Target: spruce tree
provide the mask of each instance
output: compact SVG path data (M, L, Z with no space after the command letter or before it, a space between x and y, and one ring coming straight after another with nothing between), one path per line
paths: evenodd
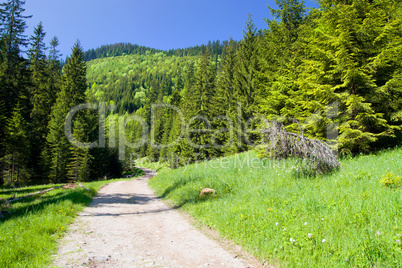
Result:
M205 131L189 133L189 137L195 148L193 148L195 152L193 156L196 160L206 159L215 154L214 149L211 143L211 130L207 130L211 127L203 120L205 119L210 121L216 116L216 109L215 78L216 74L214 66L211 61L208 47L200 60L199 65L195 74L195 83L192 89L194 102L191 106L191 109L187 115L187 119L192 121L187 131L198 130L205 130ZM199 117L199 119L192 120L196 117Z
M298 81L303 93L303 100L298 103L303 108L305 118L321 109L321 114L317 114L320 120L309 125L309 131L313 136L325 137L326 125L339 121L339 140L341 151L345 153L364 151L369 150L372 145L381 138L394 136L396 131L400 131L401 121L400 113L401 107L401 89L400 63L401 51L401 37L400 18L401 6L400 1L361 1L356 0L347 2L341 1L332 2L322 1L322 10L314 20L317 27L308 40L308 58L303 63L302 72ZM333 102L339 102L339 117L335 119L325 117L326 106Z
M236 83L237 59L236 48L236 43L231 37L229 42L224 49L224 57L221 69L217 77L217 99L220 104L218 108L220 116L226 116L227 120L223 120L219 121L217 127L221 129L227 128L230 132L222 133L216 138L219 145L224 146L223 151L227 154L232 154L237 152L236 137L237 132L235 132L237 121L237 114L238 108L237 104Z
M235 77L235 97L237 104L237 117L235 123L235 128L237 149L238 153L246 150L250 147L248 145L252 146L255 141L255 136L250 139L248 133L245 133L245 127L247 122L253 118L257 109L257 75L260 68L258 59L259 51L259 37L251 14L249 14L243 34L244 39L240 41L236 56L237 58L237 63Z
M28 118L30 105L27 100L29 100L28 92L27 88L29 76L27 69L27 62L21 55L21 50L28 45L28 39L24 34L26 27L26 20L32 16L23 16L25 1L19 0L10 0L0 4L0 35L1 33L0 42L1 51L0 54L0 97L5 100L6 109L7 113L6 116L9 117L10 113L18 102L26 109L22 112L24 117Z
M11 117L7 120L6 131L6 146L5 150L9 158L11 167L9 171L9 183L12 183L16 185L20 185L22 179L26 183L30 176L29 172L27 172L27 166L29 150L28 124L22 115L22 109L18 103L14 109L13 109Z
M286 123L292 122L292 119L298 119L298 108L296 100L299 98L298 87L296 83L298 72L298 67L301 63L303 56L303 47L300 46L299 35L303 35L305 32L302 27L305 22L305 8L303 3L296 0L275 0L280 9L270 9L272 16L277 20L266 20L269 28L265 31L263 40L261 43L261 51L260 64L261 70L258 74L259 102L259 111L265 116L270 118L277 117L284 117Z
M69 149L71 146L68 141L64 132L65 118L72 107L85 101L86 79L86 66L84 61L83 52L79 42L77 42L73 47L71 56L68 59L64 68L63 83L62 88L52 109L51 118L49 124L49 133L47 137L48 148L48 155L43 156L45 161L50 164L49 170L50 168L49 177L54 182L66 181L67 177L67 166L72 157ZM74 130L78 130L76 126L73 126Z
M31 74L31 88L30 92L32 109L30 116L31 120L31 131L32 135L31 142L32 146L31 157L31 161L36 174L40 175L39 168L40 155L44 146L47 133L47 127L49 119L49 112L53 104L52 99L54 94L50 94L48 79L49 73L47 67L47 62L45 53L46 47L44 41L45 33L41 22L35 29L34 34L31 38L31 46L28 51L29 61L30 63L29 67Z

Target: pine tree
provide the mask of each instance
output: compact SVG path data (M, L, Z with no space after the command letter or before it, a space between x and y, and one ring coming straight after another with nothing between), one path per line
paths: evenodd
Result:
M71 144L69 149L71 154L69 161L67 165L67 175L68 179L74 182L81 181L88 181L90 176L90 164L91 157L90 152L88 148L80 148L75 144ZM84 142L88 142L89 138L88 134L90 133L88 122L84 121L88 119L88 115L84 114L79 114L75 120L73 134L74 138L78 141Z
M26 27L26 20L32 16L24 16L23 13L26 9L22 8L26 1L18 0L11 0L0 4L0 32L1 36L0 45L1 49L0 56L0 97L5 100L6 111L11 111L19 101L21 106L28 108L22 111L24 117L27 118L29 114L29 105L27 101L29 99L27 87L29 76L27 72L27 63L21 56L21 49L27 46L28 40L24 34ZM7 116L8 118L11 112L7 112Z
M222 133L216 138L219 145L224 146L223 151L227 154L231 154L236 153L238 148L236 145L235 131L237 122L237 106L236 97L237 99L236 90L236 83L235 76L236 78L237 65L236 44L232 37L224 49L224 57L221 69L217 78L217 99L220 104L218 108L219 110L218 114L226 117L229 121L225 120L218 122L217 127L220 129L227 128L230 132Z
M28 130L28 125L26 121L23 117L21 113L22 109L18 103L13 110L11 117L7 120L6 131L6 151L9 157L11 163L11 168L9 171L9 183L14 183L17 185L19 185L22 179L25 183L29 178L29 173L26 171L27 167L29 147Z
M188 121L196 117L200 118L193 120L188 131L192 129L199 130L203 129L206 132L194 132L189 135L195 148L194 158L198 160L206 159L215 154L214 149L211 145L211 131L207 129L210 128L203 119L211 120L216 116L215 81L216 72L214 66L211 61L208 47L200 60L199 65L195 74L195 83L192 89L194 102L191 107L192 109L186 114Z
M4 137L6 137L6 127L5 129L6 123L6 117L5 104L3 99L0 99L0 137L2 137L0 140L0 187L3 186L4 182L4 162L6 141L5 141Z
M235 131L237 138L237 151L240 152L247 150L250 144L252 146L256 139L256 137L249 138L247 133L245 133L245 127L247 122L254 116L257 109L257 81L256 77L259 70L259 64L258 60L259 50L259 37L251 14L249 14L245 29L243 31L244 39L239 43L239 47L237 51L237 63L235 77L235 98L238 106L235 124Z
M28 51L29 61L30 63L29 68L31 72L31 88L30 92L32 108L30 116L31 120L31 129L32 137L31 142L32 146L31 157L31 161L36 174L40 175L39 169L40 155L45 143L47 132L47 127L49 119L49 112L53 104L52 99L54 98L49 91L49 86L48 79L49 73L47 67L47 62L45 53L46 47L44 41L45 34L42 23L39 23L35 29L34 34L31 38L31 46Z
M369 150L372 145L380 138L394 136L396 131L400 131L401 121L400 113L401 107L401 78L400 74L401 64L397 59L401 57L401 37L400 18L401 6L400 1L357 1L322 2L323 9L314 21L317 27L308 41L309 57L303 64L303 70L298 81L303 93L303 101L298 102L304 111L304 116L307 117L319 110L323 112L319 116L319 123L310 124L309 131L314 136L325 137L325 126L330 123L339 122L339 141L342 152L347 153ZM326 105L337 101L339 105L339 119L325 118Z
M261 54L260 61L261 71L258 75L260 112L268 117L285 117L285 122L290 122L294 119L298 119L298 108L296 102L298 95L298 87L296 83L298 72L298 67L301 63L303 56L303 48L299 44L299 34L301 37L304 33L302 26L305 22L305 8L303 3L296 0L275 0L279 8L277 10L270 8L271 14L276 20L267 20L268 28L261 43Z
M49 176L53 182L57 182L66 181L67 177L67 166L71 156L69 149L71 147L65 136L64 129L65 118L72 107L85 101L86 79L86 68L81 47L79 42L77 42L72 49L72 53L64 68L64 72L62 89L58 95L56 102L52 109L51 118L49 124L49 133L47 137L48 149L49 155L45 156L44 162L50 163L50 171Z
M48 103L49 107L51 107L55 104L57 95L60 91L60 86L62 82L61 56L63 55L57 49L59 45L59 41L57 37L53 37L51 41L47 64L48 74L48 89L47 93Z

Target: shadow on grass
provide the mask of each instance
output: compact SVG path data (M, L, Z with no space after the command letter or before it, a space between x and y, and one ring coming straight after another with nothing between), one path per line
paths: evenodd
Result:
M42 210L48 206L54 204L68 200L72 201L72 203L77 204L85 205L85 206L89 205L96 193L94 190L88 191L83 188L76 188L78 189L70 190L66 189L59 192L52 195L39 197L33 197L22 200L18 202L13 203L10 209L11 215L6 215L0 218L0 224L10 219L22 217L30 213L36 213Z
M184 178L174 182L170 187L166 188L160 196L163 198L167 197L169 194L179 188L183 187L188 184L191 183L199 181L200 181L204 178L202 178L198 176L194 176L196 177L185 178L184 180Z
M0 195L7 195L11 196L15 194L15 195L28 194L44 190L49 189L53 187L56 187L57 185L52 186L46 185L47 186L37 187L33 188L35 189L29 188L1 188L0 191Z
M191 188L189 188L181 193L182 197L180 199L172 208L176 209L180 208L186 204L190 203L195 204L205 202L211 199L210 197L199 198L200 190L196 190ZM169 194L170 194L181 188L185 187L188 184L198 182L203 180L203 178L199 176L189 177L183 178L174 182L171 186L167 187L160 195L161 198L167 198ZM207 183L204 188L218 188L223 188L217 185L208 185L211 183ZM220 195L222 198L222 195L225 191L222 190Z

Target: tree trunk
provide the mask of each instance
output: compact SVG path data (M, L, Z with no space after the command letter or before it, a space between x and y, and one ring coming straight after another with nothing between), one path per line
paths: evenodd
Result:
M11 179L11 183L13 183L14 169L15 154L15 152L13 152L12 157L12 164Z

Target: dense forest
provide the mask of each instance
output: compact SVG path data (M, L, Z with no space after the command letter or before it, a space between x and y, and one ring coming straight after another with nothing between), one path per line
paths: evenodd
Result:
M24 16L24 0L10 0L0 5L0 49L0 162L1 169L0 178L0 185L14 185L35 184L51 182L57 183L74 180L95 180L99 178L121 176L121 166L117 158L117 153L106 148L100 149L90 149L76 148L68 141L64 131L64 123L68 112L73 106L85 102L87 86L86 77L86 65L84 61L84 53L78 40L75 45L62 70L61 65L61 56L58 47L59 43L58 38L54 37L48 47L44 42L45 32L43 24L39 23L30 37L25 35L26 21L31 16ZM74 121L73 128L74 136L81 141L92 140L93 136L97 136L97 123L99 119L97 113L86 112L78 114Z
M370 151L399 144L401 140L402 101L401 66L401 1L320 1L320 7L307 13L303 2L277 0L279 9L269 9L275 20L267 20L267 29L263 31L256 30L251 14L245 26L243 40L225 42L222 53L212 54L208 47L202 47L202 57L170 57L162 52L149 56L128 56L96 60L89 63L88 82L92 85L87 95L94 100L118 101L119 114L132 113L145 119L151 129L146 145L128 151L138 158L147 157L152 161L168 161L172 168L196 161L249 150L259 144L261 137L254 129L264 125L257 119L249 123L251 117L281 120L289 131L298 132L301 124L305 136L327 141L343 155ZM127 134L133 143L140 140L143 129L138 122L131 125ZM184 116L169 108L157 108L152 117L151 108L156 102L179 107ZM182 117L187 124L182 133ZM207 129L202 133L192 130ZM205 117L194 120L195 115Z
M131 55L138 55L153 54L163 52L168 56L201 56L207 47L213 56L218 56L223 53L223 49L228 43L228 41L223 41L222 44L219 40L211 42L210 40L206 45L195 46L187 48L179 49L170 49L169 51L165 51L142 46L132 44L128 43L120 43L109 45L104 45L96 49L91 49L84 52L84 60L88 61L100 58L120 56Z
M327 141L342 154L353 154L401 144L402 116L402 7L399 0L320 0L318 8L307 11L303 2L296 0L276 0L278 9L267 8L274 19L266 20L268 29L257 31L250 13L240 41L211 42L202 46L164 51L128 44L107 45L84 53L78 41L62 69L57 38L53 38L47 54L43 40L45 33L43 26L39 23L30 39L24 35L28 16L23 15L24 0L10 0L0 6L1 22L0 88L1 184L56 182L71 180L92 180L120 175L122 167L118 160L147 157L152 161L166 161L173 168L190 163L246 151L261 146L261 135L258 129L266 126L261 118L282 121L288 131L299 132L302 126L304 136ZM97 104L105 102L108 113L103 117L95 108L81 111L74 117L73 136L76 140L89 143L98 140L104 124L109 148L79 148L70 143L64 132L65 118L72 107L85 102ZM22 51L27 48L26 57ZM115 133L117 124L119 135Z

